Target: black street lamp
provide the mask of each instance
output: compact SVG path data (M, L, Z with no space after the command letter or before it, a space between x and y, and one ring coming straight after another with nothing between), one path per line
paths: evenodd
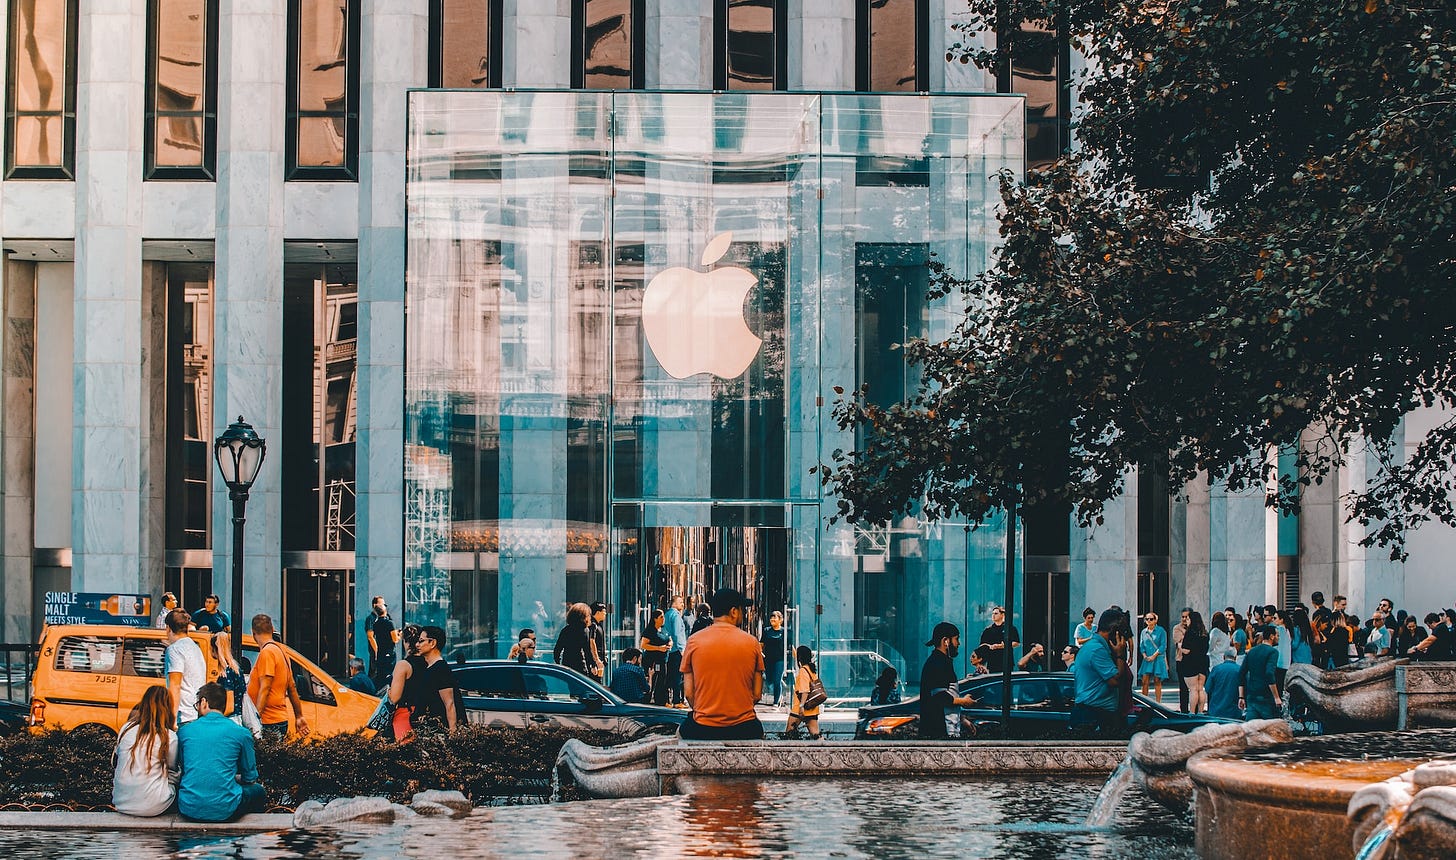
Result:
M257 476L266 453L266 443L240 415L237 421L215 440L214 447L215 458L233 505L232 523L233 531L232 572L232 616L234 629L231 638L233 655L241 664L244 617L243 612L243 529L245 522L245 511L250 489Z

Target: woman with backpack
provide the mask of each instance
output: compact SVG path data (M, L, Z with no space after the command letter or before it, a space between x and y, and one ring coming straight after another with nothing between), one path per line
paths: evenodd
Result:
M818 720L820 708L826 697L813 660L813 650L804 644L796 648L795 656L798 668L795 677L792 702L785 729L785 735L793 735L801 724L807 726L810 738L816 740L820 738Z

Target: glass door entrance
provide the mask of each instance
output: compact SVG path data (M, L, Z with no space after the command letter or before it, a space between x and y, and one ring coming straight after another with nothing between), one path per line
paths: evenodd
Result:
M614 603L618 620L613 626L613 651L636 644L657 610L666 610L674 596L681 595L690 614L717 589L727 587L741 591L753 604L745 628L758 637L774 611L782 613L785 620L784 648L789 651L796 645L797 609L793 601L791 551L793 530L780 526L718 525L617 525L613 538ZM640 508L623 512L640 523Z

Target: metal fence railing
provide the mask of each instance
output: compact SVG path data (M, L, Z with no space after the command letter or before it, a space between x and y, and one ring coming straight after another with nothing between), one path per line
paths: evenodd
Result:
M30 696L30 687L40 646L34 643L0 643L0 697L12 702L28 703Z

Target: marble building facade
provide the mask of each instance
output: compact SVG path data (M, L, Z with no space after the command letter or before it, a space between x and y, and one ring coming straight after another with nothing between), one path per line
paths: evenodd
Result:
M209 441L240 413L268 440L270 453L247 510L247 606L281 618L288 639L332 668L361 647L359 621L379 593L406 612L428 613L408 606L412 552L439 536L409 514L411 480L429 484L410 455L406 386L414 348L406 327L406 149L410 89L453 88L584 90L590 86L697 92L748 87L821 94L893 89L949 94L1025 92L1027 161L1064 144L1074 93L1061 86L1077 65L1065 52L1044 49L1003 80L943 57L959 37L957 0L11 0L2 41L7 71L6 171L0 186L3 268L3 641L30 641L37 632L37 595L47 591L229 593L227 490L215 479ZM1311 494L1297 523L1279 523L1257 495L1190 486L1181 500L1162 502L1162 489L1129 480L1098 529L1028 527L1015 622L1055 640L1082 605L1236 606L1278 598L1297 568L1299 592L1345 592L1358 611L1386 594L1414 609L1448 602L1437 560L1451 556L1456 540L1438 528L1414 536L1404 565L1361 551L1339 513L1338 493L1365 480L1361 459ZM857 605L876 569L929 572L923 617L897 620L896 651L917 666L910 628L938 613L975 631L1000 599L999 572L1005 563L997 524L968 533L959 524L889 523L886 527L841 534L825 532L818 513L781 526L791 542L812 531L823 546L844 546L854 572L824 576L822 564L784 604L796 608L806 642L874 640L891 623ZM623 592L608 549L587 535L555 557L587 592L616 605L636 596ZM530 606L504 613L497 590L493 630L522 626L531 618ZM463 610L431 609L463 636L484 628ZM555 431L531 457L558 458L566 469L565 431ZM722 535L671 535L669 552L687 562L695 542ZM476 574L495 547L446 545L445 553L471 553ZM873 54L873 33L898 33L902 49ZM743 522L703 518L703 528L738 528ZM1430 416L1412 416L1406 432L1414 436ZM541 626L552 629L556 607L545 608Z

